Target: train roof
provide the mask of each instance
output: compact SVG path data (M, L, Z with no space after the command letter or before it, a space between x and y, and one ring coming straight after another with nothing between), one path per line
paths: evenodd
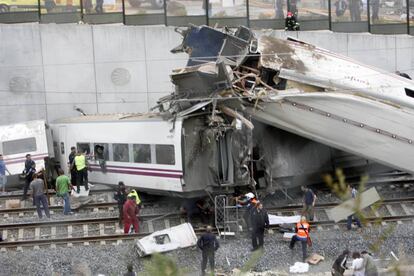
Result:
M53 121L53 124L59 124L78 123L101 122L126 122L149 121L168 121L163 119L160 113L117 113L113 114L94 114L75 117L64 118Z

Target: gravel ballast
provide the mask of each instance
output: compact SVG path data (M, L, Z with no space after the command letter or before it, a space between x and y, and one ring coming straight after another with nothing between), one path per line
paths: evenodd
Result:
M135 253L132 242L125 242L120 245L97 245L56 248L26 249L22 252L10 251L0 253L0 275L75 275L80 263L83 270L90 270L93 276L99 274L110 275L122 275L125 271L127 264L132 263L137 271L142 271L144 262L147 258L139 258ZM386 230L387 226L383 226L379 228L366 228L360 233L356 231L347 231L342 229L328 230L322 230L311 233L313 241L313 246L308 252L314 252L325 256L326 260L319 264L310 268L310 273L325 272L329 271L333 260L345 248L355 251L369 250L369 245L378 243L380 234ZM254 267L254 271L276 270L287 273L289 266L301 260L301 249L298 243L292 252L288 247L288 243L282 240L280 232L266 235L264 253ZM225 272L230 272L235 268L241 268L251 256L251 240L243 235L238 238L228 238L224 240L220 240L221 246L216 255L216 269ZM395 225L393 233L380 247L380 254L375 254L375 258L385 259L390 257L391 250L400 257L404 256L412 261L414 249L414 235L412 231L413 223ZM201 253L197 248L193 247L166 253L176 261L180 268L185 268L196 276L200 266ZM380 266L385 267L388 263L381 261Z

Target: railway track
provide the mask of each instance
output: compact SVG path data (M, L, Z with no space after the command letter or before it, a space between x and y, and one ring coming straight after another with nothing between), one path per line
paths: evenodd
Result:
M124 235L119 227L117 217L87 218L89 219L73 219L61 221L43 221L23 223L0 224L0 230L7 241L0 243L0 247L2 251L12 248L16 248L20 250L33 247L38 248L48 246L54 247L59 246L72 246L76 244L101 244L112 243L117 244L144 236L156 231L183 223L185 220L177 211L165 214L145 214L140 217L140 233L132 235ZM380 218L381 224L392 223L397 223L401 224L405 221L414 221L414 198L391 199L387 199L383 201L383 205L377 210L362 210L367 213L366 222L371 223L378 222ZM328 218L326 210L337 205L337 203L316 204L315 221L310 224L319 230L332 227L337 228L346 223L342 222L336 223ZM300 214L302 206L298 205L291 205L267 209L270 214L283 215L295 215ZM195 228L196 233L201 233L202 228ZM271 227L277 229L278 226Z

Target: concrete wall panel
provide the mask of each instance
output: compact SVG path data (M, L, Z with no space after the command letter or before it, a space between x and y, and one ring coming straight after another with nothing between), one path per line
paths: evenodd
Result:
M95 60L97 63L106 62L118 62L123 61L127 62L136 61L141 61L145 60L145 28L141 27L123 26L121 29L120 26L96 25L92 25L94 42Z
M148 92L150 93L155 92L159 93L170 92L174 92L174 86L171 81L169 76L173 69L181 68L186 65L185 61L184 63L180 60L161 60L159 61L152 61L147 64L148 84Z
M89 25L65 24L41 24L40 27L41 33L42 47L43 61L45 65L66 64L88 64L93 63L92 27Z
M396 70L407 73L414 79L414 37L412 36L405 35L403 36L396 36L396 52L395 56L396 60Z
M99 93L98 96L98 101L99 105L104 103L109 104L128 103L132 102L137 103L143 103L147 104L147 97L148 93Z
M57 104L61 105L84 104L96 104L96 97L97 97L96 93L92 93L64 92L59 92L57 93L47 93L46 95L47 104L51 104L52 105Z
M94 68L93 64L70 64L68 65L51 65L45 66L44 72L45 76L45 85L47 93L70 92L77 92L81 93L96 92L95 83L95 75Z
M344 33L335 33L324 31L317 31L315 36L315 32L307 32L301 31L303 32L298 32L298 39L312 44L318 47L323 48L338 53L344 54L346 55L348 51L348 46L347 42L348 38L348 34Z
M25 121L42 119L45 120L47 119L46 106L43 104L27 104L11 105L7 103L6 105L1 105L0 110L0 119L1 124L11 124Z
M11 66L30 66L41 65L42 61L42 56L39 31L39 25L35 24L12 24L14 25L1 24L0 31L0 67Z
M0 67L0 92L31 92L40 92L44 93L44 83L42 67L40 66L22 66L20 67Z
M99 92L106 93L118 93L125 92L146 93L147 89L147 79L145 63L144 61L138 62L132 61L130 62L102 63L96 64L96 71L97 87Z

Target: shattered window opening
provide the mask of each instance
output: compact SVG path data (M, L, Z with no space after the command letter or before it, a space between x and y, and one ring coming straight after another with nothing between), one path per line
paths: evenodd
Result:
M406 88L405 89L406 95L410 97L414 98L414 91L410 89Z
M107 143L94 143L94 148L95 158L98 159L107 161L109 160L109 156L108 145Z
M119 162L129 162L129 151L128 144L113 144L113 160Z
M87 155L89 155L91 152L90 148L90 144L88 143L77 143L77 150Z
M2 144L3 150L3 154L6 155L18 154L20 153L33 152L37 150L36 140L35 137L29 137L31 138L26 138L7 141L4 141Z
M133 152L134 162L137 163L151 163L151 149L150 144L134 144L133 147Z
M156 145L156 163L158 164L171 165L175 165L175 158L174 145Z

